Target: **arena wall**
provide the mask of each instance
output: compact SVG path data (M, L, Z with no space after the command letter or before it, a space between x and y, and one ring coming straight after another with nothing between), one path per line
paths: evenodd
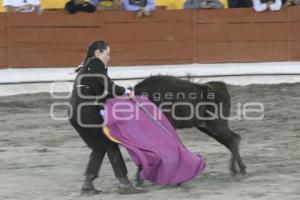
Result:
M279 12L272 12L256 13L251 9L201 10L157 10L150 17L136 19L134 13L119 11L110 11L87 14L83 13L70 15L61 10L55 11L46 11L40 16L33 13L0 13L0 68L17 67L69 67L78 65L83 58L86 47L91 41L102 38L110 42L112 49L112 65L124 66L131 65L177 64L194 63L256 62L281 61L300 61L300 7L289 7Z

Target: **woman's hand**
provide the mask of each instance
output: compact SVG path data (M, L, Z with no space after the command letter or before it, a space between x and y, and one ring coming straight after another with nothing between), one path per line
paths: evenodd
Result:
M132 90L126 89L125 94L129 96L128 97L131 99L134 99L135 97L135 95L133 91Z
M131 91L128 96L129 96L130 99L134 99L135 97L135 95L133 91Z

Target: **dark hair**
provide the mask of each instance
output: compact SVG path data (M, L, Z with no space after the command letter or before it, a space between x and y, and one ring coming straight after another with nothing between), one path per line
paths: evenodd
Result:
M102 52L107 49L108 45L108 43L103 40L99 40L95 41L88 46L86 57L84 61L84 63L90 58L94 57L95 56L94 54L96 50L100 50L100 52Z
M97 40L95 41L89 45L87 49L87 53L83 63L74 71L77 72L78 72L87 61L95 56L95 52L96 50L100 50L100 52L102 52L107 49L108 45L108 43L103 40Z

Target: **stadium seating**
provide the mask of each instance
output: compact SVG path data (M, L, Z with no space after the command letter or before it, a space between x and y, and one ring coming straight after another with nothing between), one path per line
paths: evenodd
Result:
M64 8L64 6L67 1L68 0L40 0L41 4L43 9L57 9ZM3 0L0 0L0 12L4 12L6 10L3 7Z
M4 12L5 10L3 7L3 2L4 1L0 0L0 12Z
M41 2L42 8L47 9L55 9L64 8L64 6L67 1L68 0L40 0Z
M156 0L156 5L159 6L166 6L168 10L169 9L171 10L174 9L182 9L185 0ZM67 1L68 0L40 0L43 9L57 9L64 8L64 6ZM220 0L220 1L224 6L224 8L228 8L228 0ZM5 10L2 5L3 5L3 0L0 0L0 12L4 12Z
M166 6L168 10L169 9L183 9L183 5L185 1L186 0L175 0L177 1L171 0L156 0L156 6Z

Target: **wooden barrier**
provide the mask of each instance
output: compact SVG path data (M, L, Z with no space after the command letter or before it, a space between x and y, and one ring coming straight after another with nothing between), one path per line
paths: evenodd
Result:
M113 11L99 12L92 14L79 13L74 15L70 15L62 11L47 11L39 16L33 13L0 13L0 68L13 67L65 67L78 65L84 57L85 49L91 41L102 38L110 43L112 50L112 65L132 65L165 64L192 63L241 62L292 61L300 60L300 7L290 7L278 12L272 12L256 13L251 9L203 10L157 10L148 18L136 19L134 13L119 11Z
M6 16L4 15L0 15L1 16L0 19L0 68L3 67L7 67L7 43L6 26Z

